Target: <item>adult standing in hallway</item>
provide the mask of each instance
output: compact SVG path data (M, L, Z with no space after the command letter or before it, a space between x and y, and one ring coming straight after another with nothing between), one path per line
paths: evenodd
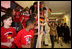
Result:
M45 34L44 42L45 40L44 45L47 46L48 46L48 36L49 34L48 33L50 29L48 26L47 21L48 23L48 17L47 19L48 15L48 12L46 7L43 7L43 12L42 13L45 18L45 24L44 22L45 26L45 32L44 30Z
M47 19L46 11L47 10L46 7L43 7L43 10L41 11L41 14L40 14L40 22L41 22L41 24L43 24L43 32L44 32L44 36L43 36L44 39L43 43L45 46L48 46L48 42L47 41L49 41L46 39L47 38L47 32L45 27L47 26L47 21L49 20ZM41 27L41 26L40 26ZM41 28L40 29L41 29ZM45 38L44 37L45 37ZM47 41L46 41L47 40Z
M37 14L37 2L33 2L35 3L30 7L29 12L32 16L33 13L35 13Z
M55 36L58 37L57 32L56 26L54 22L50 23L48 23L48 24L50 28L50 32L49 32L52 45L52 48L54 48L54 40Z
M69 28L65 22L64 24L64 39L65 43L69 43L70 37L70 32Z

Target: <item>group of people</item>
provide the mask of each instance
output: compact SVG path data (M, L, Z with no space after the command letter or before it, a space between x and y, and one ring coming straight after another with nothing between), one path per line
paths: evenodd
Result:
M36 21L37 21L37 16L36 16L36 13L33 12L33 8L31 7L30 9L27 9L27 8L23 10L22 12L19 11L19 7L16 7L16 9L8 8L6 14L1 17L2 26L1 26L1 48L31 48L32 45L31 44L32 43L32 40L34 36L34 32L35 32L35 27L37 23ZM37 2L35 2L33 6L35 6L36 5L37 6ZM32 8L32 9L31 8ZM35 9L35 8L34 8ZM31 11L31 12L30 12ZM33 12L33 13L32 13Z
M35 27L38 26L38 14L37 16L38 9L37 11L38 7L37 8L38 3L36 1L30 8L26 8L22 11L20 13L19 8L20 7L16 7L16 10L11 8L8 8L6 14L1 17L2 26L1 27L1 48L31 48L32 47L33 49L32 45L33 47L32 43L32 39L34 39L34 34L35 36L35 43L33 44L35 44L34 47L35 48L36 48L36 44L38 39L37 40L38 34L35 35L35 32L38 33L38 27L36 30ZM47 23L50 28L50 31L49 32L52 45L52 48L54 48L54 40L57 36L57 38L59 41L59 42L61 45L62 47L62 43L63 39L62 41L63 37L65 42L69 42L69 37L70 39L69 33L69 31L70 33L69 28L66 24L67 23L63 24L66 26L62 26L61 23L57 26L56 26L55 22L49 23L49 20L46 15L46 11L47 11L46 7L42 7L42 3L40 1L40 20L39 18L40 22L39 21L40 25L40 34L44 33L43 34L43 38L47 33L47 32L45 28ZM45 42L44 40L44 45L46 45Z
M58 43L62 46L64 45L61 43L65 42L63 43L69 43L70 39L70 32L69 28L65 22L64 25L61 23L58 24L58 25L54 22L50 23L48 25L50 28L50 33L49 31L51 40L52 46L53 49L54 47L54 43L56 39L57 43Z
M57 27L58 36L62 38L60 39L64 39L63 40L65 43L69 43L70 37L70 30L67 24L66 23L62 24L63 23L59 23ZM62 41L62 40L61 40L61 41Z
M49 43L44 40L46 40L48 39L46 39L48 35L47 34L49 33L46 33L49 31L51 43L52 43L51 46L52 44L52 48L54 48L54 42L57 38L57 43L60 43L61 46L63 46L62 42L63 44L63 42L68 43L69 43L70 38L71 40L70 34L70 30L66 23L64 23L64 26L60 21L60 24L59 22L57 26L56 22L49 22L49 20L46 14L47 9L45 8L47 7L41 7L40 10L40 34L43 33L43 35L42 39L40 40L43 40L43 45L46 46L47 46L49 45L45 43ZM50 32L49 30L47 31L46 31L45 27L47 27L47 24L50 28ZM43 38L44 36L46 38L44 39ZM42 42L42 41L41 41L41 42Z

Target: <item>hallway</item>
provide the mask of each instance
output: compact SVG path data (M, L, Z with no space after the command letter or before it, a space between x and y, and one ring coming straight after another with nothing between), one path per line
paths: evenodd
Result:
M59 46L61 45L56 42L55 43L55 47L53 48L71 48L71 41L69 44L65 44L63 41L63 46ZM47 46L43 46L42 44L42 48L51 48L51 45Z

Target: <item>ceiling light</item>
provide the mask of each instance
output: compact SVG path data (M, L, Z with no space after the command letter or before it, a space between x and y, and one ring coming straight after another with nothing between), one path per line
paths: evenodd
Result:
M58 14L64 14L62 13L51 13L51 15Z

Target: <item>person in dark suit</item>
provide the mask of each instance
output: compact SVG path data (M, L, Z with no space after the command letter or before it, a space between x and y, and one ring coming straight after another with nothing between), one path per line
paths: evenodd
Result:
M69 43L70 36L70 32L69 28L65 22L64 24L64 41L65 43Z

